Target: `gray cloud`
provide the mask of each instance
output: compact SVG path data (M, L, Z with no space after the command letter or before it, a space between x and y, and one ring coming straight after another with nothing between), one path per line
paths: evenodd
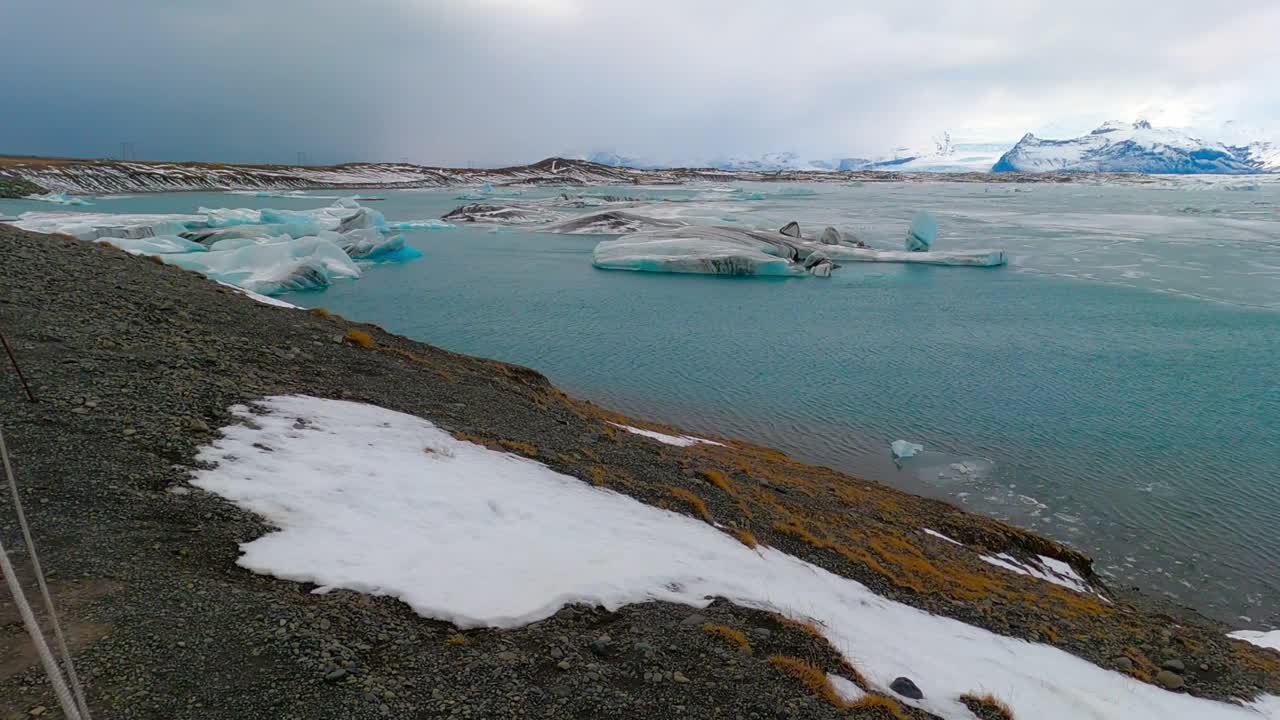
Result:
M401 159L444 164L522 162L565 151L607 148L668 159L785 150L823 157L863 153L924 141L940 129L976 139L1016 139L1026 130L1077 133L1106 118L1146 115L1156 123L1214 125L1228 119L1269 126L1280 107L1280 7L1271 0L1213 4L1201 2L911 2L659 0L642 3L604 0L377 0L361 3L310 0L164 2L140 0L114 2L10 0L0 12L0 151L99 156L118 153L120 141L135 141L143 158L289 162L301 150L314 162Z

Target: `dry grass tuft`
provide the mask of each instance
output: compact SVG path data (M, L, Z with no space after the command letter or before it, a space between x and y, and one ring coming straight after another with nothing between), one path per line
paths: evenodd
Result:
M498 444L502 447L513 452L532 458L538 457L539 453L538 449L534 446L528 443L515 441L503 440L499 440Z
M702 630L714 636L720 637L731 642L744 652L748 654L752 654L752 648L746 635L740 631L723 625L711 624L703 624Z
M1014 720L1014 714L1007 704L989 694L978 695L973 693L966 693L960 697L961 702L981 720Z
M736 497L736 493L731 483L720 471L712 469L704 469L699 472L699 476L707 482L729 495Z
M602 466L594 465L587 470L591 483L595 486L600 487L605 485L606 471Z
M753 534L748 531L739 529L732 529L731 532L735 538L748 547L752 549L756 548L758 544Z
M463 635L459 633L455 633L447 638L445 642L451 646L462 646L467 644L467 638Z
M811 637L824 643L828 642L825 635L822 632L813 622L805 622L791 619L778 613L772 613L773 618L781 625L789 629L803 633Z
M768 658L768 662L781 672L798 680L813 694L836 708L846 708L850 705L837 694L825 671L813 664L797 658L779 655L775 655Z
M671 495L687 504L697 515L707 522L711 522L712 518L704 501L696 495L689 491L679 488L673 488L670 488Z
M345 339L351 343L365 349L373 349L377 346L373 339L368 333L354 329L349 329L345 335Z
M845 705L848 709L869 712L877 712L881 715L896 720L909 720L901 705L895 700L887 696L876 694L868 694L859 700Z
M332 317L331 313L322 307L316 307L309 310L310 314L323 318L328 318Z

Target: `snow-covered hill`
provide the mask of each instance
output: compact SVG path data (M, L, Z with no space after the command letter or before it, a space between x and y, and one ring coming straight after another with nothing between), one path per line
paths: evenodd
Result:
M565 155L612 167L639 169L704 168L738 172L759 172L764 173L788 171L815 172L838 171L961 172L988 172L994 163L1013 143L976 143L954 142L950 134L944 132L935 137L930 143L919 146L903 146L865 157L849 157L807 158L795 152L771 152L758 155L744 155L686 158L676 161L627 155L612 151L596 151L585 153L569 153Z
M1049 140L1027 134L992 166L992 172L1117 172L1159 174L1249 174L1280 171L1280 148L1268 142L1256 142L1246 145L1232 145L1199 137L1186 130L1154 127L1142 120L1131 124L1107 122L1085 136L1067 140Z

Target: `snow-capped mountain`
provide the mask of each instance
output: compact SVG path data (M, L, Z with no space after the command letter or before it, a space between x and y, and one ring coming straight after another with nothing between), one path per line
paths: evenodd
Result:
M1147 121L1140 120L1132 124L1109 121L1085 136L1067 140L1042 139L1028 133L991 168L993 172L1122 172L1160 174L1248 174L1280 171L1280 148L1268 142L1255 142L1245 145L1228 144L1199 137L1186 130L1169 128L1154 128Z

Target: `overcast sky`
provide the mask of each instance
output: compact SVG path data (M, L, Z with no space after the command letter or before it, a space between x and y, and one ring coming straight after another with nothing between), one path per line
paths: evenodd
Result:
M960 139L1013 141L1029 130L1051 137L1079 134L1105 120L1144 117L1156 124L1216 126L1229 119L1271 131L1280 116L1280 1L1007 0L860 2L849 0L107 0L0 0L0 152L100 157L119 154L121 141L132 141L140 158L291 162L303 151L309 161L400 160L449 165L527 162L555 154L605 149L664 160L792 150L807 158L858 156L923 143L945 129Z

